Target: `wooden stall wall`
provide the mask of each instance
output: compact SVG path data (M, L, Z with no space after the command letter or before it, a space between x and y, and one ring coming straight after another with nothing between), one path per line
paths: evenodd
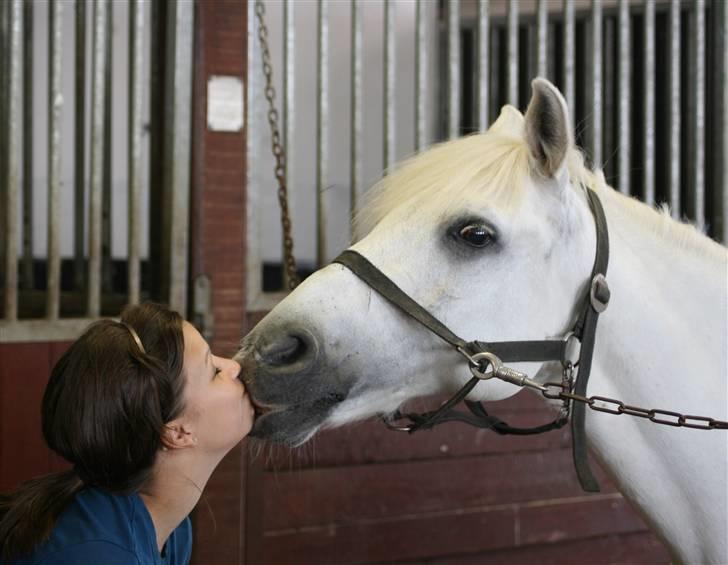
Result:
M251 464L260 466L261 483L259 498L262 539L248 542L261 544L250 564L356 564L391 563L468 564L545 564L670 563L670 555L601 472L602 493L583 494L576 480L572 462L568 429L537 436L509 437L452 423L414 436L390 431L380 422L374 421L324 433L298 450L272 449ZM553 416L538 398L527 393L491 406L500 418L531 427Z
M36 476L65 469L68 465L48 449L42 437L41 424L41 400L52 367L69 346L70 342L53 342L49 343L0 343L0 492L14 488L21 482Z

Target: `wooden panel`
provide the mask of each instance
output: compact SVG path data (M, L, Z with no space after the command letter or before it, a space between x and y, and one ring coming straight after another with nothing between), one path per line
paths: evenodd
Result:
M568 426L545 434L526 436L502 436L488 430L477 429L460 423L449 423L428 431L411 434L393 432L385 427L380 420L371 420L366 422L320 433L311 443L292 450L282 446L272 445L261 446L267 470L283 470L317 468L344 465L445 458L524 451L539 451L570 447L570 431ZM487 409L493 414L513 425L524 426L533 426L553 420L554 412L542 401L533 395L524 393L506 401L488 404ZM428 406L438 406L437 402L429 402Z
M69 348L72 342L55 342L49 344L50 348L50 354L49 359L50 363L48 371L48 378L52 368L57 362L65 351ZM50 462L49 467L51 472L56 472L69 469L71 465L61 457L50 450L48 450L48 454ZM47 383L47 378L45 382Z
M627 535L613 535L557 544L529 546L481 554L461 555L439 559L428 559L424 561L408 561L406 565L502 565L614 565L668 565L671 561L669 554L653 534L644 532Z
M536 546L540 550L547 544L557 544L558 548L574 540L589 539L602 539L605 535L641 533L646 531L646 525L631 512L626 503L618 494L602 496L594 496L564 503L558 501L528 505L505 505L501 507L436 513L431 515L411 515L374 521L364 520L351 524L331 524L314 527L292 529L265 534L265 563L287 563L295 555L295 563L302 565L310 564L343 563L352 564L391 561L397 562L451 555L455 552L465 554L496 551L514 547ZM486 555L481 555L478 562L486 562ZM525 553L534 555L533 550ZM542 562L537 558L533 563Z
M19 483L30 478L50 471L50 457L42 436L40 413L41 400L48 376L50 359L50 346L46 343L22 343L18 344L0 344L0 491L15 487Z
M396 520L388 520L342 525L334 524L317 528L298 529L265 536L264 564L295 563L299 565L321 565L329 563L359 564L431 557L450 554L454 547L463 552L472 552L511 547L516 543L516 510L510 507L483 511Z
M338 522L344 522L449 510L582 496L582 492L575 479L570 450L528 452L458 459L340 467L265 474L265 497L264 526L267 531ZM614 492L614 487L598 472L604 493Z

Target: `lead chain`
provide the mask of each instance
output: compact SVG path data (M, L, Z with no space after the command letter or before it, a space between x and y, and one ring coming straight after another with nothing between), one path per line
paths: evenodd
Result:
M728 429L728 422L704 416L686 415L677 412L659 409L649 409L627 405L622 401L602 396L593 396L587 397L572 392L570 386L566 387L564 383L546 382L542 391L543 396L550 399L562 400L566 402L573 401L584 403L592 410L616 415L624 414L647 419L654 423L670 426L705 430L716 429Z
M293 244L291 223L288 205L288 199L286 175L286 157L284 148L281 143L281 137L278 124L278 112L275 106L275 91L273 84L271 58L267 40L268 30L264 20L265 9L262 0L255 0L255 11L258 22L258 36L260 41L264 76L266 80L265 95L269 105L268 120L271 132L272 146L272 152L276 160L275 175L278 182L278 197L281 215L281 223L283 235L284 257L286 277L289 290L293 290L300 282L297 272L296 262L293 251Z

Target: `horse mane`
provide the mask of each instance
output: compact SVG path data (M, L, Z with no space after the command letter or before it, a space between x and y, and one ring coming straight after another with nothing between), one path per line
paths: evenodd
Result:
M402 205L411 205L421 200L446 214L468 202L473 202L473 188L478 187L478 198L508 209L519 205L526 184L524 180L530 173L528 149L523 133L524 117L515 107L505 105L497 121L487 131L440 143L398 165L366 192L354 219L354 231L357 240L370 232L390 211ZM685 247L707 252L724 249L705 236L693 225L672 219L665 204L658 211L634 198L623 195L608 185L601 169L591 170L586 166L583 153L573 145L567 153L566 162L572 186L577 190L593 189L605 200L615 204L611 208L620 216L633 218L631 222L680 248Z

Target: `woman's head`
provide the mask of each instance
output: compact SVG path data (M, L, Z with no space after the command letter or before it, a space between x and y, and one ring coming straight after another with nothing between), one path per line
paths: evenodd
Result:
M184 475L191 461L211 468L248 433L252 425L254 410L239 378L240 367L234 361L212 355L207 344L196 329L176 313L154 303L125 308L120 321L104 320L93 324L64 354L53 369L42 401L42 430L48 445L73 465L75 470L32 479L9 494L0 494L0 559L27 554L50 534L58 516L84 484L116 493L139 491L151 477L161 456ZM179 453L193 453L193 459L173 459Z
M120 322L104 320L91 325L78 340L72 344L53 369L43 398L42 413L43 434L49 446L72 464L79 476L85 483L120 492L135 490L147 479L161 445L161 436L165 424L183 412L185 381L183 371L184 348L183 319L176 313L152 303L126 308ZM138 335L144 350L135 342L134 333Z
M137 491L148 479L160 451L193 448L202 456L221 457L247 434L252 424L253 410L238 377L240 368L234 361L214 356L197 330L176 313L154 304L127 307L119 322L105 320L92 325L68 350L53 369L43 400L43 432L48 445L71 463L83 482L117 492Z

